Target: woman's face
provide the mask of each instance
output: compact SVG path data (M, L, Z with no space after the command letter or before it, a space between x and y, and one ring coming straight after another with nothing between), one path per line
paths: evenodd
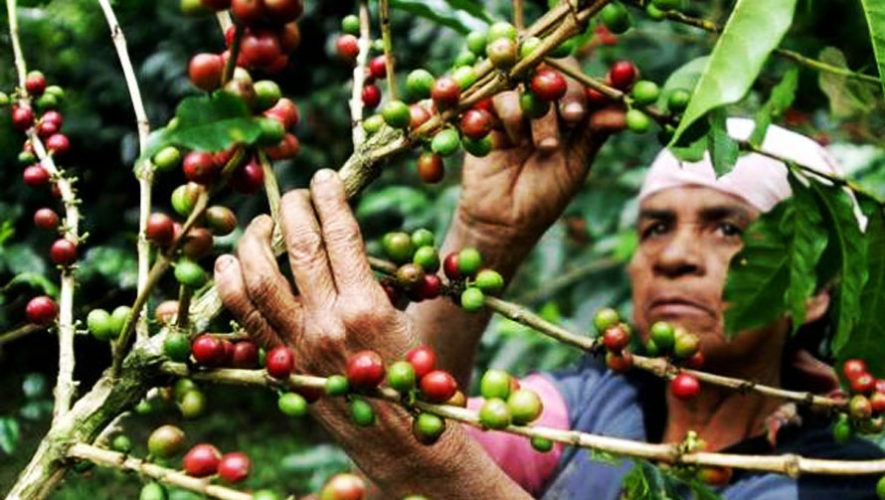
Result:
M753 352L774 333L787 328L780 323L761 329L743 333L727 344L723 335L723 314L725 305L722 300L722 292L730 260L742 247L741 235L751 221L759 215L758 209L735 197L704 186L686 186L667 189L649 196L641 203L638 223L639 245L629 267L633 287L634 321L641 332L646 332L655 321L668 321L700 336L703 351L708 358L735 358Z

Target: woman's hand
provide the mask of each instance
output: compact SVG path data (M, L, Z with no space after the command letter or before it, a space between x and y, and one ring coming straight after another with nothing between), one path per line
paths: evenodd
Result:
M247 330L267 345L286 344L294 350L299 368L308 373L320 376L343 372L347 355L362 349L374 349L386 360L399 358L418 341L407 316L394 308L370 268L359 227L346 200L342 182L335 171L321 170L315 176L309 190L294 190L283 196L281 204L281 222L289 263L298 291L297 296L278 267L271 248L272 220L266 215L255 218L248 227L237 248L237 257L226 255L218 258L215 267L215 279L223 304Z
M542 118L529 122L520 109L518 92L510 91L495 95L493 102L504 129L495 142L503 145L484 158L466 156L462 176L462 190L456 222L476 231L510 243L526 242L530 246L561 214L583 183L597 151L611 133L624 129L623 110L609 109L588 113L583 86L569 79L567 94Z

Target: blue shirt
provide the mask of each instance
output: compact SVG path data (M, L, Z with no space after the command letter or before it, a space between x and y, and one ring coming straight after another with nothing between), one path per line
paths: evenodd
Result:
M555 384L565 400L568 410L571 429L608 436L650 442L661 442L666 418L665 386L660 378L637 369L622 375L612 372L593 356L587 354L576 367L546 374ZM723 498L731 500L831 500L875 499L877 475L847 476L803 475L796 479L780 474L735 470L731 482L717 491ZM615 500L620 498L623 478L633 468L633 461L625 459L612 464L592 458L590 450L567 446L543 495L543 499L578 499ZM724 449L722 453L767 454L793 453L808 457L852 460L884 458L885 452L871 442L857 438L842 446L833 440L830 422L815 422L809 416L802 427L785 427L778 432L777 446L772 447L764 437L751 438Z

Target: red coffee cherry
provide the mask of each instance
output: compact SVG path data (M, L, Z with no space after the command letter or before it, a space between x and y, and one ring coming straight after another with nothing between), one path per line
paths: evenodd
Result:
M378 106L381 100L382 95L379 87L375 85L366 85L362 91L362 101L365 107L372 109Z
M38 296L30 300L27 305L25 310L27 319L32 323L43 325L51 323L56 317L58 313L58 307L55 301L48 296Z
M225 356L225 351L224 346L220 340L213 336L204 334L197 337L191 345L192 354L198 363L207 366L219 366L224 362Z
M699 350L690 357L684 363L687 368L698 370L702 368L704 364L705 360L703 352Z
M26 168L23 173L24 182L29 186L34 187L38 187L46 185L50 179L50 173L40 165L33 165Z
M242 23L248 25L256 24L262 20L265 14L264 4L263 0L231 0L231 11L235 18L239 20Z
M224 480L230 483L237 483L245 480L248 476L251 469L251 462L249 458L245 453L239 452L232 452L222 456L217 466L218 475Z
M59 129L61 128L64 122L63 115L59 112L55 110L49 110L44 113L41 118L41 122L46 123L51 123L55 125Z
M203 443L195 446L183 457L183 468L188 475L196 477L204 477L216 474L221 458L221 453L217 448L210 444Z
M412 104L409 108L410 116L410 120L409 127L414 130L418 128L430 119L431 115L429 111L418 103Z
M265 368L269 375L275 378L282 379L286 379L295 369L295 362L294 357L290 349L285 346L280 345L275 347L268 352L266 358L266 364Z
M606 353L605 359L607 367L613 371L620 373L628 372L633 366L633 359L632 354L628 351L622 351L618 352L610 351Z
M869 398L873 411L877 414L885 413L885 393L876 391Z
M431 88L431 96L438 109L440 110L456 106L460 97L460 89L456 81L451 76L443 76L435 80Z
M300 30L297 23L293 22L289 22L279 30L278 36L281 49L284 53L291 53L300 45L301 39Z
M40 121L37 127L37 132L40 137L44 139L50 137L59 132L59 126L55 122L51 121L40 120Z
M410 350L404 358L413 366L417 380L420 379L435 369L436 361L436 355L434 350L428 345L420 345Z
M33 218L35 226L41 229L48 230L54 229L58 226L59 218L57 214L50 208L41 208L36 211Z
M70 148L70 140L63 134L57 133L50 136L46 141L46 146L50 153L54 153L61 156L67 154Z
M442 156L436 153L428 152L423 152L419 157L417 161L417 168L420 179L425 182L431 184L440 182L444 178L445 172L444 162Z
M20 131L24 131L31 127L34 121L33 111L29 108L25 108L17 106L12 106L12 122L13 128Z
M42 95L46 88L46 80L44 75L38 71L32 71L27 74L26 79L25 87L28 93L29 94L34 97L38 97Z
M629 89L638 77L638 71L635 65L631 62L622 60L614 63L611 67L608 74L608 82L614 87L621 90L625 90Z
M863 360L857 359L850 359L845 362L843 366L843 373L847 379L852 380L863 374L867 373L867 368L866 364Z
M303 4L302 0L264 0L264 7L268 18L275 24L284 24L296 20L303 12Z
M458 389L456 380L447 372L442 370L433 370L420 378L420 387L423 397L430 402L438 403L442 403L448 400L454 396Z
M60 238L54 242L50 248L50 257L53 262L59 265L66 266L71 264L76 260L77 254L77 248L75 243L64 238Z
M885 393L885 379L877 379L875 383L875 389L878 393L879 392Z
M221 56L217 54L207 53L201 53L192 57L189 64L189 76L193 84L198 88L205 91L210 92L219 88L221 84L224 67L224 62Z
M216 179L219 169L215 161L212 153L200 151L194 151L187 154L184 158L182 166L184 174L189 181L204 185L211 184Z
M446 256L443 263L443 267L445 275L451 280L456 280L462 277L460 272L459 265L459 261L458 252L452 252Z
M628 329L622 324L618 324L605 330L603 337L603 343L606 347L608 349L614 352L619 352L629 344L631 335Z
M358 390L368 390L376 387L383 381L385 374L385 370L382 359L376 352L369 350L363 350L351 355L347 360L345 374L351 388Z
M264 186L264 173L260 164L253 158L250 162L245 164L236 169L230 178L228 183L231 188L236 191L245 194L251 194L256 192Z
M278 39L273 31L266 29L248 30L241 43L241 53L245 66L250 67L264 67L274 64L283 54Z
M380 55L371 59L369 66L369 70L370 74L373 78L380 79L385 78L387 73L386 68L386 59L384 55Z
M197 260L206 255L211 251L214 239L212 234L207 228L192 228L186 235L182 249L183 253L189 258L193 260ZM174 225L173 230L174 233Z
M241 341L234 344L232 357L231 361L231 365L236 368L247 369L256 367L258 362L258 349L255 344L249 341Z
M442 288L442 283L440 277L435 274L425 274L423 281L418 286L416 292L422 300L428 300L436 298L440 296Z
M319 500L360 500L364 499L366 487L364 481L359 477L353 474L345 473L340 473L333 476L323 487L320 493Z
M146 235L147 239L159 246L164 247L172 243L174 236L173 220L168 215L161 213L152 213L148 219L146 229Z
M492 116L486 111L476 109L472 109L465 112L462 116L460 124L460 128L463 135L475 140L481 139L488 135L492 129Z
M266 148L265 150L270 158L275 161L285 159L294 158L298 153L300 145L296 136L290 133L287 133L283 140L278 145Z
M350 63L354 63L359 53L358 39L353 35L345 34L338 37L336 41L336 46L338 57L344 61Z
M851 388L853 392L861 394L867 394L873 391L875 387L875 380L869 373L863 373L852 379L850 381Z
M290 130L296 126L299 120L299 114L297 106L292 100L284 97L278 100L274 106L264 112L264 116L268 118L275 119L281 122L286 130Z
M698 380L695 376L685 373L681 373L672 379L670 385L671 393L677 398L684 401L690 400L697 396L700 392L700 384Z
M530 83L530 89L536 96L545 101L554 101L564 96L567 89L567 83L564 77L553 69L546 68L536 72Z

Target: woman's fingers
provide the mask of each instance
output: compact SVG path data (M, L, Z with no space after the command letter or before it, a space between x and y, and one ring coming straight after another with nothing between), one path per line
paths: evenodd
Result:
M231 255L221 255L216 259L214 274L215 281L219 295L225 308L230 311L239 324L243 327L262 344L272 346L281 344L282 340L272 326L252 302L247 292L239 261Z
M309 191L302 189L287 192L282 198L281 207L282 231L292 272L301 297L306 306L322 308L327 307L334 303L337 293L320 228L311 201Z
M497 116L498 116L511 143L515 146L520 145L526 137L525 120L523 113L520 106L518 92L514 91L506 91L498 94L493 97L493 102Z
M311 183L311 197L320 221L323 239L337 290L341 294L368 296L375 300L387 300L382 290L378 285L367 259L365 247L359 226L347 202L344 186L336 171L324 169L317 172Z
M252 303L269 322L284 340L293 340L301 335L301 329L303 312L300 304L294 296L288 283L279 269L271 247L271 239L274 223L268 215L262 215L254 219L249 225L239 243L237 251L245 288Z

